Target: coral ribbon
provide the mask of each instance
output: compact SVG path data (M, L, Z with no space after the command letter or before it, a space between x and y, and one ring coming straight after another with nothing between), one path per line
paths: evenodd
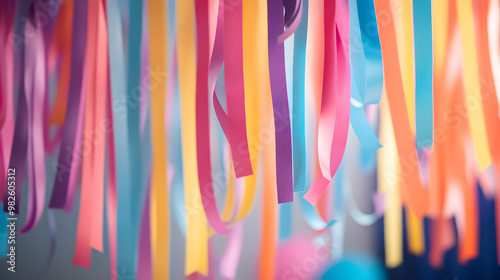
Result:
M404 98L401 94L404 90L401 75L394 24L394 19L391 10L390 0L375 0L375 7L379 30L384 68L384 77L393 126L399 157L400 165L403 171L398 175L400 182L404 182L404 187L402 190L404 200L415 213L419 219L426 213L429 204L427 195L420 178L420 168L418 164L417 155Z

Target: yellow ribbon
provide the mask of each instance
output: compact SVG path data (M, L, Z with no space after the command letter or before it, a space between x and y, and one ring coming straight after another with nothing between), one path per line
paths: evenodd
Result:
M401 264L403 256L402 243L402 219L401 198L399 190L399 177L397 173L399 163L394 134L392 128L392 124L387 96L384 87L384 91L380 105L380 129L379 133L380 137L380 142L384 146L377 151L378 191L386 194L386 207L384 216L384 231L385 249L386 263L387 267L392 268Z
M154 279L169 279L169 209L166 174L167 164L167 141L164 122L165 110L165 97L167 85L167 79L160 79L157 85L151 88L151 113L154 160L152 176L151 209L151 224L153 267L153 271ZM167 73L167 53L168 55L166 9L164 1L148 1L150 50L150 57L151 65L163 73Z
M182 147L185 194L186 218L186 257L185 274L189 275L195 272L199 272L204 275L208 275L208 258L207 241L208 235L206 218L200 196L197 167L196 140L196 123L195 119L196 115L195 107L196 83L196 61L194 17L194 0L184 0L182 1L177 1L177 23L179 74L181 109Z
M490 165L491 159L489 148L487 141L485 122L483 112L480 89L478 69L476 53L473 12L472 2L469 0L456 0L458 19L461 33L464 64L463 70L467 109L472 137L475 147L480 172Z
M415 89L414 56L413 31L412 0L403 0L401 3L401 12L399 17L394 16L401 24L396 24L401 28L397 28L398 46L403 84L405 91L405 95L411 129L415 136ZM414 254L419 255L423 253L425 249L423 230L423 222L417 218L411 209L407 207L406 215L407 221L406 225L407 227L408 243L409 251ZM392 11L397 15L398 15L397 11Z

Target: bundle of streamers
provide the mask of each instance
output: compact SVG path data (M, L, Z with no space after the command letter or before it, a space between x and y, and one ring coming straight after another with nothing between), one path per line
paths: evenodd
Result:
M284 255L299 255L310 249L285 244L297 242L291 221L302 220L327 244L325 263L332 265L342 260L347 217L364 226L382 223L385 266L391 268L402 265L405 245L411 255L425 255L429 267L440 268L448 251L457 248L455 263L464 264L479 257L480 199L496 200L496 223L485 228L497 232L496 252L500 252L500 166L500 120L499 116L500 68L499 0L128 0L4 0L0 5L0 199L3 205L2 222L19 216L18 234L28 235L42 223L50 223L50 249L45 256L49 268L60 243L55 216L58 211L77 212L73 265L90 269L92 249L109 254L111 279L168 279L180 255L185 277L236 279L245 234L258 235L260 239L257 268L253 277L260 279L307 279L293 270L279 271ZM223 256L214 262L212 237L228 234ZM8 227L1 225L1 254L9 259ZM358 182L363 179L375 188L363 192L366 208L355 201L355 194L365 188ZM250 226L244 230L245 218L259 207L257 231ZM172 251L174 230L180 232L184 253Z

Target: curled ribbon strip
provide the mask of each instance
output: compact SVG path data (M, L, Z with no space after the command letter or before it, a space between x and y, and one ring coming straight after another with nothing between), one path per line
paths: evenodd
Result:
M380 44L378 38L378 33L375 26L374 30L367 32L367 28L361 30L361 26L366 27L371 25L372 29L375 22L375 16L373 2L360 0L349 0L350 24L350 48L349 48L351 68L351 104L350 121L353 129L360 142L365 149L372 153L381 146L371 127L365 112L364 106L379 103L382 90L381 82L376 83L376 79L382 80L382 63L380 51Z
M342 159L346 144L349 124L350 98L350 76L348 50L344 49L349 45L349 8L347 4L342 1L337 1L333 4L326 0L324 9L325 15L324 19L325 31L325 58L323 91L319 124L318 141L318 156L320 164L321 172L309 190L303 197L310 203L314 205L318 200L335 174ZM331 125L333 120L334 126Z
M196 105L196 127L199 181L201 198L207 219L214 230L220 234L226 234L228 231L220 218L215 198L212 179L209 130L209 108L208 104L209 97L208 92L209 49L208 12L208 0L196 0L195 5L196 10L197 36L197 62Z

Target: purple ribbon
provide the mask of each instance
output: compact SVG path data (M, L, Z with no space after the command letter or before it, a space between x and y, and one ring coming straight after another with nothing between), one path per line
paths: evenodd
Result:
M63 126L61 143L55 181L49 207L61 209L65 207L70 174L70 170L76 167L78 161L73 158L74 154L73 151L75 147L77 126L80 108L80 99L85 58L85 54L87 27L87 0L74 1L71 61L71 73L69 88L67 107L65 117L65 121Z
M282 0L268 0L268 44L269 70L273 108L275 129L276 161L276 171L277 185L278 203L293 202L293 177L292 154L291 131L289 108L287 96L284 49L283 43L278 43L278 36L283 33L285 25L284 21L283 4Z
M27 153L28 147L28 132L29 128L28 117L27 90L24 84L24 77L19 84L17 109L12 149L9 168L15 168L16 178L15 204L14 213L19 215L20 199L22 190L22 186L26 176ZM16 56L17 63L16 63L19 73L19 78L24 75L25 61L25 45L23 45L19 50L18 56ZM16 19L20 19L28 15L29 8L31 4L31 1L20 1L18 3ZM24 37L26 21L19 20L15 27L15 37L18 36ZM6 187L4 198L4 212L9 212L8 197L8 191ZM14 48L18 47L15 43ZM25 39L25 44L28 42Z

